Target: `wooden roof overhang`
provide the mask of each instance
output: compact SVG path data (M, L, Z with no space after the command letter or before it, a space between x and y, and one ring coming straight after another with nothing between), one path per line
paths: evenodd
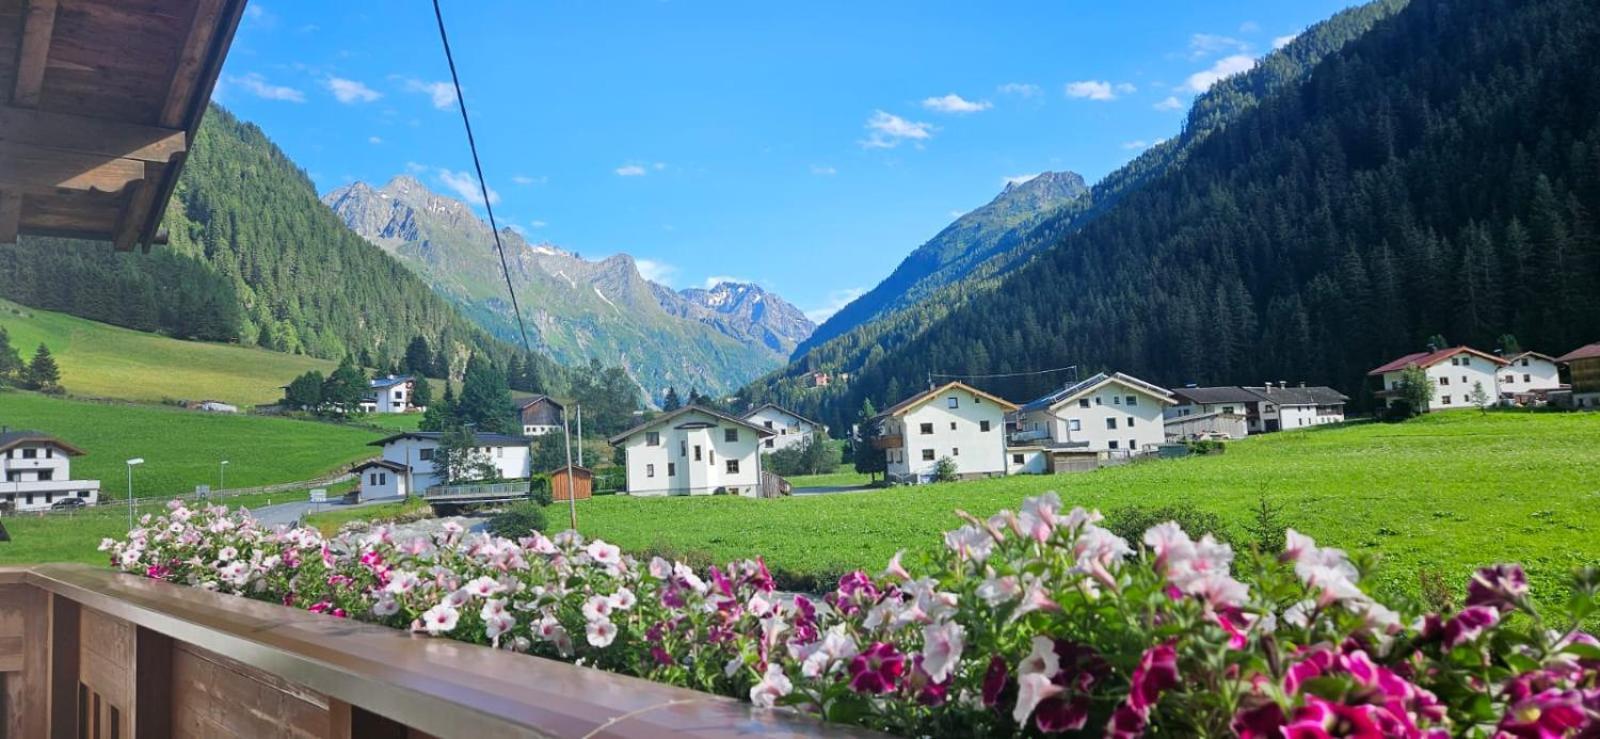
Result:
M111 241L119 251L149 246L153 241L238 25L247 0L0 0L0 244L15 243L19 234Z

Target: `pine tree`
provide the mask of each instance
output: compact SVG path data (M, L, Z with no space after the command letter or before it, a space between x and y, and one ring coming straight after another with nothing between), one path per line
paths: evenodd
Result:
M459 421L481 432L510 433L513 428L512 419L514 413L509 388L502 373L485 357L475 354L468 361L463 381L462 390L456 413Z
M877 424L873 420L877 413L870 399L865 399L856 420L856 431L852 439L852 460L855 472L869 474L869 480L875 480L877 474L882 473L886 470L886 459L884 451L876 448L873 443L877 436Z
M670 412L679 409L683 404L674 386L669 388L664 398L661 407L663 411Z
M323 384L322 393L322 406L324 411L336 414L347 414L357 409L368 391L369 385L365 374L356 366L352 357L346 355L336 370L327 377Z
M49 393L60 393L64 391L60 384L61 377L59 369L51 354L45 344L41 343L26 370L24 383L28 388Z
M425 375L417 374L414 377L414 386L411 398L411 404L415 407L428 408L433 402L431 384Z
M283 404L288 408L296 410L317 411L323 404L323 387L325 379L320 371L311 370L295 378L286 388Z
M18 351L11 343L10 338L4 327L0 325L0 387L4 387L8 383L19 380L24 367L23 362Z
M404 373L420 377L434 372L435 368L433 356L426 339L421 336L415 336L407 346L403 360Z

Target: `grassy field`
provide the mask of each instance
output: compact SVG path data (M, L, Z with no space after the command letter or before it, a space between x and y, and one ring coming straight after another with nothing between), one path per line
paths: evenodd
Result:
M105 555L96 550L102 538L122 538L127 532L127 507L111 504L87 509L75 513L44 516L30 515L13 515L1 519L12 538L11 542L0 543L0 566L42 562L74 562L94 564L106 564ZM267 494L252 494L216 497L213 501L235 507L257 508L273 501L282 502L307 496L305 491ZM164 511L166 502L154 501L136 507L135 516Z
M1599 563L1600 559L1600 414L1482 414L1466 411L1436 414L1399 425L1371 424L1274 434L1236 442L1222 455L1143 463L1082 474L1007 479L765 500L730 497L664 498L597 497L580 508L581 530L635 550L658 547L727 559L761 554L776 568L802 574L828 574L862 566L877 572L897 549L928 550L939 545L941 531L956 527L955 508L986 516L1045 490L1057 490L1067 504L1105 510L1186 502L1220 515L1239 533L1263 495L1281 508L1284 522L1328 544L1382 555L1379 577L1384 591L1415 591L1420 569L1438 570L1458 589L1474 565L1517 560L1528 566L1536 591L1553 598L1572 566Z
M427 503L419 498L408 498L402 501L352 508L337 508L305 516L305 524L316 528L324 534L330 536L336 533L344 524L354 521L375 521L392 519L399 516L414 514L427 508Z
M350 421L354 425L363 425L372 427L381 431L390 432L415 431L423 417L422 413L375 413L358 416Z
M337 424L243 415L205 413L168 407L64 399L17 391L0 392L0 425L48 432L88 452L71 462L74 479L100 479L104 496L125 497L127 458L142 457L146 462L134 470L135 497L163 496L192 492L196 484L218 485L220 460L230 460L225 474L228 488L247 487L312 479L378 452L366 443L381 437L383 432Z
M48 346L61 368L63 385L74 395L152 402L174 399L215 399L243 405L268 404L282 397L281 387L300 374L313 369L330 372L335 362L233 345L176 340L158 335L129 330L54 312L36 310L0 300L0 322L26 361L42 341Z
M855 472L849 465L843 465L834 473L811 475L796 476L785 478L796 488L837 487L860 487L869 484L869 475Z

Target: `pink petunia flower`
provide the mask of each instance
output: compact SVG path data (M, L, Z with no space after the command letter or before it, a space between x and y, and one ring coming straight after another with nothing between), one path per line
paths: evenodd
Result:
M888 693L895 689L905 669L905 658L890 643L878 642L856 656L851 662L849 668L851 689L859 693L876 694Z

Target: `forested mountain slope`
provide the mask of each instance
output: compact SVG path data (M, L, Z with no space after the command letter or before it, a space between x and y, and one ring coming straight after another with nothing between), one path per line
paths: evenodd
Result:
M1196 145L1181 164L1124 198L1078 231L1060 236L1049 250L860 372L845 391L800 407L833 422L851 415L865 397L880 402L914 386L929 370L993 373L1072 364L1120 369L1160 383L1235 383L1282 380L1332 384L1362 400L1364 371L1443 332L1451 342L1492 346L1499 335L1513 332L1523 346L1558 354L1600 334L1600 237L1593 208L1600 202L1600 80L1592 61L1600 56L1600 16L1587 0L1418 0L1319 63L1306 81L1273 94ZM1055 378L1020 378L983 383L989 389L1020 400L1046 389Z
M1251 70L1220 81L1196 99L1180 134L1154 146L1094 185L1087 194L1058 205L1043 217L1019 220L1017 227L1000 239L1009 247L965 268L960 279L943 283L883 311L877 317L829 339L815 339L783 369L754 383L746 392L816 409L820 403L831 403L839 388L818 395L805 390L804 377L813 370L856 372L875 363L882 355L915 339L951 311L1000 284L1000 278L1096 218L1122 198L1183 161L1212 132L1243 114L1275 91L1299 83L1319 61L1405 6L1407 0L1374 0L1367 4L1346 10L1310 27L1286 46L1265 56ZM825 335L826 323L816 336Z
M963 278L982 261L999 252L1009 251L1026 232L1056 209L1084 195L1088 191L1083 178L1075 172L1044 172L1024 182L1010 183L990 202L961 216L905 258L887 278L831 316L796 350L797 356L822 343L897 308L905 307L935 290Z
M318 198L313 182L258 128L213 105L200 128L166 217L171 243L148 254L114 254L109 245L44 239L26 240L15 250L0 250L0 295L32 306L180 338L228 341L335 360L349 353L376 367L390 367L417 335L447 355L454 371L460 372L469 351L485 351L505 362L514 350L471 323L396 260L349 230ZM534 357L532 374L555 386L565 382L565 371L546 357Z

